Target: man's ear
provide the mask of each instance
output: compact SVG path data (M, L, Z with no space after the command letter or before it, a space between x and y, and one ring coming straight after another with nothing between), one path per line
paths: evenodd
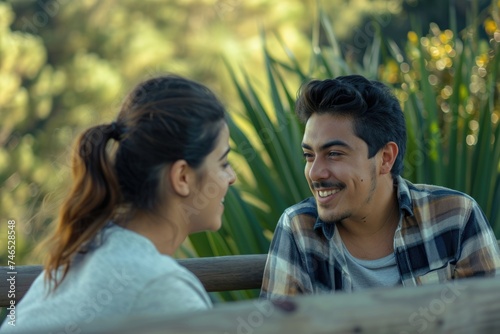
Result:
M381 165L380 172L381 174L385 174L390 173L391 170L393 166L398 155L399 149L396 143L391 141L386 144L381 150Z
M168 172L169 176L169 180L172 188L177 194L183 197L189 196L190 192L190 186L192 182L193 175L193 171L185 160L178 160L172 164L170 169Z

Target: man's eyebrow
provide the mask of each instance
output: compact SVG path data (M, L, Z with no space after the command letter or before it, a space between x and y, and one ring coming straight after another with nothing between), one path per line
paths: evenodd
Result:
M223 160L229 153L231 149L229 147L225 152L219 159L219 161Z
M341 146L346 148L351 149L350 144L349 146L346 142L339 140L332 140L320 146L320 150L325 150L333 146ZM305 143L302 143L301 146L305 149L312 150L312 147L309 145Z

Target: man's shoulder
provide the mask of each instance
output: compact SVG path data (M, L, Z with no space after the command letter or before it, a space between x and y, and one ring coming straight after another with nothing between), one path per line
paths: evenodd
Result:
M479 207L476 201L469 195L460 191L441 186L429 184L414 184L406 180L400 190L400 198L401 206L407 209L420 225L420 228L427 228L424 226L432 226L433 230L437 224L448 230L455 228L461 228L473 211Z
M413 183L405 179L401 179L403 180L401 188L402 188L401 194L406 194L413 200L419 200L423 199L430 200L444 200L446 199L454 201L462 202L474 202L474 199L469 195L461 191L433 184Z

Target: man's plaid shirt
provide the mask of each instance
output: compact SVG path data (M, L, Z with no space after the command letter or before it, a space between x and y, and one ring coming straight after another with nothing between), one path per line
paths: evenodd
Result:
M398 189L398 202L402 217L394 236L394 251L402 285L411 286L475 276L493 276L500 275L500 253L497 241L489 223L477 203L469 196L457 191L438 186L414 184L398 176L394 181ZM337 290L352 291L352 284L347 268L339 233L335 233L335 226L321 221L318 217L315 200L311 197L285 210L277 225L271 245L264 273L261 297L270 299L288 295L333 292Z

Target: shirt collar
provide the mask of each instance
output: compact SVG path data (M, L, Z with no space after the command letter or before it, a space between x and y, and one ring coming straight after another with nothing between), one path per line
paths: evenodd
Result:
M321 230L324 236L329 240L331 240L334 234L335 229L335 225L332 223L327 223L323 222L318 215L315 224L313 228L315 231L320 230Z
M400 212L404 210L408 213L409 216L413 216L412 202L411 197L409 186L411 184L399 175L394 178L394 184L397 188L399 209ZM332 223L326 223L322 221L319 217L316 211L317 218L315 224L313 228L316 231L320 229L327 240L331 240L334 234L335 230L335 225ZM317 210L316 202L314 200L314 204Z
M394 184L397 188L398 196L398 201L400 212L404 210L410 216L414 216L412 202L410 190L409 186L412 184L399 175L394 179Z

